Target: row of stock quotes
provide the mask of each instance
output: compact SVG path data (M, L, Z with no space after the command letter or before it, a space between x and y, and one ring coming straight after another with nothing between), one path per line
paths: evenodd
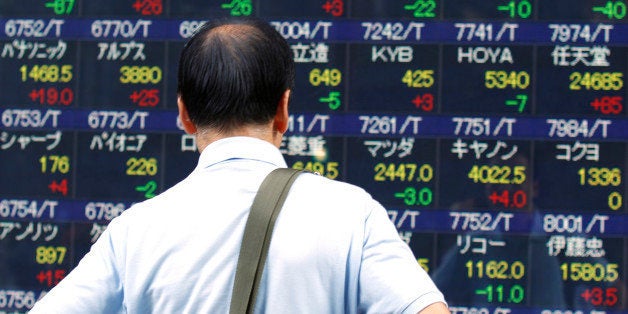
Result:
M176 113L176 77L178 57L184 43L205 20L225 16L257 16L266 20L290 42L297 68L289 129L280 148L290 167L315 171L329 178L354 183L364 188L385 206L400 235L444 293L452 313L627 313L628 217L626 174L628 163L628 119L626 113L628 54L627 2L623 0L549 1L521 0L464 1L460 0L349 1L345 0L279 1L224 0L210 1L115 0L106 5L93 1L57 0L0 0L0 301L0 313L23 313L70 272L111 220L135 203L155 196L182 179L195 167L198 156L194 137L183 133Z

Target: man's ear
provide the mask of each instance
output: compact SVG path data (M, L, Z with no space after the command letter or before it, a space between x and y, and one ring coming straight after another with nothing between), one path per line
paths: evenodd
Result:
M191 120L190 121L189 115L187 109L180 96L178 96L177 101L178 108L179 114L179 118L186 133L190 134L194 134L197 132L197 128Z
M287 131L289 118L288 108L289 102L290 92L291 92L288 88L283 94L278 104L276 114L273 122L275 130L283 134Z

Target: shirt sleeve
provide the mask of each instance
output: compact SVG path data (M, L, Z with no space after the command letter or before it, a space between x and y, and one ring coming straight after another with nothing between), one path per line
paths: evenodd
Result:
M426 272L420 267L412 252L406 243L402 241L396 229L390 220L384 208L378 203L372 199L367 203L371 213L366 220L362 261L360 272L359 295L361 311L369 313L417 313L430 304L445 301L443 296Z
M121 229L115 218L79 263L75 269L46 295L38 301L29 313L33 314L40 313L77 313L124 313L123 302L123 292L121 278L117 265L113 243L121 243L114 241L115 233Z

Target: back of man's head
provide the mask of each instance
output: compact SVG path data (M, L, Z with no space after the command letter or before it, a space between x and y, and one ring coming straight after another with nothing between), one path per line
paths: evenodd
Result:
M284 92L293 87L295 73L292 52L284 38L266 22L256 19L238 19L231 18L210 21L201 27L185 46L180 56L178 76L178 93L186 107L191 121L197 126L214 128L221 131L228 131L244 125L268 123L276 113L277 106Z

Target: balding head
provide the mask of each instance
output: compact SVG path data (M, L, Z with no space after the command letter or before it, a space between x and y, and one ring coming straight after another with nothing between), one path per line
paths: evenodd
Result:
M206 126L222 131L226 131L246 125L267 123L273 118L280 100L285 91L292 88L294 83L294 64L291 50L285 39L267 23L256 19L223 19L207 22L185 45L180 58L178 76L178 93L186 107L193 123L199 126Z

